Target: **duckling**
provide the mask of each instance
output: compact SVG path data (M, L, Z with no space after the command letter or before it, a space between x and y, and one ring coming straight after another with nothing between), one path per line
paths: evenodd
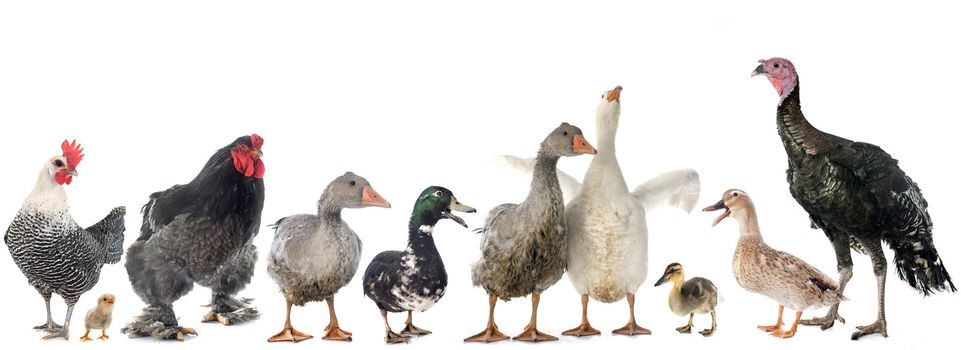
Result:
M286 300L286 321L282 331L269 338L269 342L289 341L296 342L312 338L312 336L298 331L291 326L290 317L292 305L304 306L307 302L326 300L328 306L330 321L323 339L348 341L352 340L352 333L340 329L334 307L334 294L351 280L358 269L362 246L360 239L340 216L343 208L359 208L373 206L390 208L390 204L374 190L366 179L351 172L347 172L334 180L327 186L318 203L317 215L303 214L289 216L281 219L273 226L276 231L268 258L268 273L277 283Z
M109 339L109 337L106 333L106 329L109 328L112 321L112 313L115 301L115 296L111 294L104 294L99 297L96 306L88 311L85 318L85 323L86 333L79 339L82 341L93 341L89 336L90 330L97 329L101 330L101 336L96 339L105 340Z
M417 199L409 221L407 248L403 251L385 251L375 256L366 269L363 280L364 294L378 306L385 325L387 343L405 342L409 340L408 335L424 335L432 332L414 326L412 322L412 311L426 311L445 295L447 284L447 276L442 259L434 243L432 235L438 222L442 219L449 219L467 228L467 224L463 219L453 214L452 210L474 214L475 209L461 203L454 196L451 191L443 187L431 186L424 190ZM399 336L391 330L387 320L387 312L403 312L407 312L406 326Z
M805 309L818 308L832 305L847 299L840 293L838 283L811 265L788 253L771 248L764 241L760 233L756 211L751 199L744 191L732 189L725 192L721 200L714 205L704 208L703 211L725 210L722 214L714 220L712 227L731 215L739 224L740 234L733 260L733 271L738 284L748 291L764 295L779 303L778 316L776 323L770 326L757 326L762 330L780 338L789 338L795 335L802 313ZM797 310L794 322L789 330L783 330L782 314L785 307Z
M557 282L563 276L567 263L567 246L568 236L564 211L564 201L558 179L556 166L560 158L585 154L596 154L597 150L586 141L580 128L564 122L549 134L542 143L536 159L529 194L523 202L502 204L490 210L483 226L479 231L483 234L481 245L481 258L472 268L472 278L473 284L484 288L488 295L489 305L488 322L484 331L465 339L465 342L493 342L509 339L498 328L493 319L494 308L498 297L506 301L516 297L531 295L532 309L530 322L522 334L518 335L514 340L534 342L558 340L553 336L537 330L537 311L541 293Z
M677 327L676 330L681 333L690 333L693 326L693 318L695 313L703 314L710 313L712 317L712 324L710 329L705 329L699 332L704 336L711 336L717 328L715 308L717 304L718 294L716 286L708 279L697 277L685 281L683 268L680 264L675 262L668 265L662 277L654 284L659 286L667 282L673 282L674 286L669 295L668 302L670 309L679 316L689 315L689 320L687 326Z

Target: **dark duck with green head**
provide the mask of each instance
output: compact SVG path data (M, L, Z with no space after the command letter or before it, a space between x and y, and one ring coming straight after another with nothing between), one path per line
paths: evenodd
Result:
M363 286L365 295L375 302L383 316L386 333L385 340L389 343L406 342L410 335L424 335L432 332L413 326L412 321L412 311L425 311L431 307L445 294L447 283L447 276L442 259L434 243L432 235L435 225L442 219L450 219L467 228L465 221L452 213L452 210L470 213L477 212L474 208L460 203L448 188L432 186L424 190L416 201L409 223L409 235L407 247L404 251L385 251L375 256L364 273ZM387 312L404 312L408 313L406 325L401 334L393 333L387 321Z

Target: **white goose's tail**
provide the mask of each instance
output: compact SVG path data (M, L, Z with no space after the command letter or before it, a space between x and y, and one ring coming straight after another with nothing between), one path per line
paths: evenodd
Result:
M636 198L640 201L645 210L649 211L662 206L670 206L682 209L689 213L694 207L698 201L700 190L699 174L694 169L682 169L664 173L636 187L632 194Z

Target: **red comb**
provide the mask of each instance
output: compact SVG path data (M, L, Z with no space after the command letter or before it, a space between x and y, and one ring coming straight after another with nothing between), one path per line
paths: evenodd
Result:
M67 163L69 169L75 169L80 162L83 158L83 149L75 140L69 143L65 139L61 145L63 155L66 159Z
M264 139L255 133L250 135L251 143L253 147L253 148L259 150L262 146L264 142Z

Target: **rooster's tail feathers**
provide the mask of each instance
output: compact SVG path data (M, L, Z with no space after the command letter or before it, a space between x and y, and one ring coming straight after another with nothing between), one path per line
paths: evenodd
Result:
M119 262L123 252L123 247L125 227L124 219L126 212L125 207L120 206L115 208L101 221L86 229L104 248L104 263L115 263Z

